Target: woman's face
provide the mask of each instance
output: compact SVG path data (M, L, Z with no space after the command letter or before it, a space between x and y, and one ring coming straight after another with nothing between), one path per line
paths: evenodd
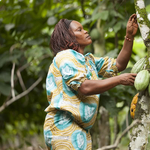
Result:
M72 21L70 25L70 27L75 35L76 39L79 44L81 49L84 50L84 48L88 45L92 43L91 37L89 35L87 31L83 29L82 25L78 22L76 21Z

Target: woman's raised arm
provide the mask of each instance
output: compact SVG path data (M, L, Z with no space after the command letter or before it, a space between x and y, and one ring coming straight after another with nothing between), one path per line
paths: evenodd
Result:
M121 71L125 69L131 56L133 44L134 37L137 32L138 28L137 20L136 18L136 14L135 14L131 15L131 16L128 21L127 26L125 39L123 47L118 56L116 61L116 65L118 69L118 71Z

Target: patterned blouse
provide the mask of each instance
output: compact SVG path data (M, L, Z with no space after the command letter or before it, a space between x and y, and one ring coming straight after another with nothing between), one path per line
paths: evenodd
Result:
M78 92L78 89L85 80L99 80L99 78L116 76L118 72L116 65L116 59L111 58L107 57L103 57L99 58L95 57L90 53L86 54L85 56L80 53L79 53L74 50L69 49L60 52L54 57L53 62L50 66L46 81L47 99L48 97L49 106L44 110L48 113L51 112L55 112L55 110L60 110L60 112L67 112L65 113L67 114L62 116L63 117L61 125L59 128L63 129L63 125L65 126L66 121L65 116L67 120L67 115L69 115L72 119L75 122L81 127L86 130L90 129L93 125L96 119L98 109L99 101L100 94L96 95L85 96ZM58 116L61 117L61 115L56 115L55 121L56 120L61 118L57 118Z

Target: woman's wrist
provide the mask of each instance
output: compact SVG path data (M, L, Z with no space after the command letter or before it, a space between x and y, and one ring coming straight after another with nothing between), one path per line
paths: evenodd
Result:
M131 39L134 39L134 35L126 33L126 35L125 36Z
M134 36L126 35L124 38L128 41L132 42L133 40L134 42Z

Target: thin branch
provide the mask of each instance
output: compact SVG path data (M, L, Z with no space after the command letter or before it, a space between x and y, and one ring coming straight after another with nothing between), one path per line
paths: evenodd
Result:
M81 8L83 15L84 18L86 18L86 14L84 8L84 0L81 0Z
M17 73L17 75L21 86L24 92L26 89L25 84L24 83L20 72L18 68Z
M39 145L40 150L42 150L44 149L40 146Z
M118 119L117 115L115 116L114 117L114 143L117 138L118 132Z
M30 64L31 63L28 63L22 66L18 69L20 72L27 68Z
M27 90L26 89L26 88L21 75L21 72L29 66L29 64L26 64L22 66L17 70L17 76L19 80L19 82L21 86L23 91ZM28 96L26 96L27 101L28 100Z
M126 127L128 127L129 126L128 115L127 113L126 118ZM131 136L128 130L128 136L131 141Z
M13 64L11 72L11 89L12 97L15 98L15 94L14 85L14 75L15 67L15 63L13 61Z
M9 100L0 107L0 111L1 113L4 109L17 100L25 96L26 95L31 91L42 81L42 77L40 77L36 82L31 85L28 89L15 97Z
M27 64L26 64L22 66L18 69L17 69L16 73L19 80L19 82L24 92L26 89L26 88L21 75L21 72L25 69L31 64L29 63Z
M118 135L118 137L113 145L105 146L101 148L100 148L96 150L107 150L111 149L116 148L118 147L119 143L124 135L132 128L136 125L142 121L136 120L134 120L131 125L126 128L122 133L119 137Z
M17 72L17 76L19 80L19 82L21 86L23 91L27 90L26 89L25 84L24 83L20 72L18 68ZM28 95L25 96L27 102L29 99Z
M15 62L13 62L13 64L11 72L11 89L12 97L15 98L15 94L14 85L14 76L15 66ZM15 44L14 44L11 46L9 52L10 50L10 54L12 54L14 49L17 47L18 47L18 43L17 43Z

